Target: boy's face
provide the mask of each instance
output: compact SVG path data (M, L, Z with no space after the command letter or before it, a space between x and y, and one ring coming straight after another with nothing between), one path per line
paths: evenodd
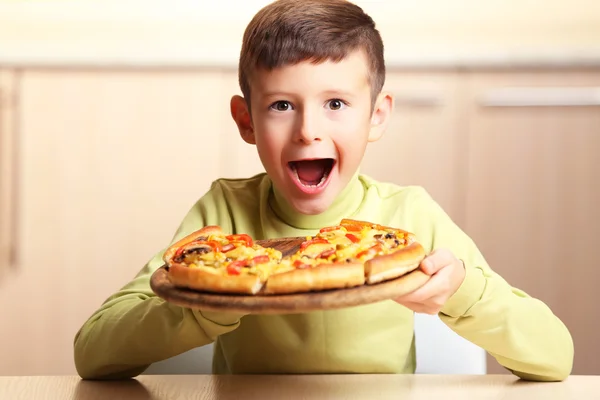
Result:
M329 61L319 64L305 62L276 69L272 71L256 71L253 76L251 88L251 119L243 98L235 95L231 103L232 115L245 141L256 145L262 163L277 189L298 212L306 214L319 214L327 209L355 174L362 160L367 143L379 139L383 133L392 107L391 95L380 94L371 113L371 91L368 75L367 60L362 51L356 51L337 64Z

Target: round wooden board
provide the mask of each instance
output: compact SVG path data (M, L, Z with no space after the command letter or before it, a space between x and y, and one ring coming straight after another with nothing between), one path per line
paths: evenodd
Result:
M301 313L311 311L335 309L363 305L390 299L410 293L422 286L429 280L430 276L418 269L396 279L376 284L350 288L294 294L268 295L261 294L251 295L220 294L216 293L203 292L177 287L169 280L167 271L164 266L153 272L150 283L152 290L160 297L169 302L183 307L234 313L273 314ZM298 249L305 238L301 237L260 240L256 243L262 246L275 248L281 251L284 256L292 254Z

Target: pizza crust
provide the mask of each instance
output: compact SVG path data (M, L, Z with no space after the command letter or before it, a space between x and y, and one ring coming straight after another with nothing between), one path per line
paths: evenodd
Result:
M366 284L372 284L396 278L401 276L418 268L421 262L424 258L426 254L424 249L419 243L415 242L407 246L401 248L393 253L377 256L365 262L365 268Z
M266 282L264 292L266 294L278 294L304 292L353 287L363 285L365 281L364 267L362 263L341 263L337 264L321 264L315 267L304 269L299 269L271 275Z
M169 266L168 271L169 278L174 285L191 289L210 292L229 293L256 294L261 290L264 284L258 275L246 274L236 275L222 274L217 271L213 273L200 268L191 268L181 263L176 263Z

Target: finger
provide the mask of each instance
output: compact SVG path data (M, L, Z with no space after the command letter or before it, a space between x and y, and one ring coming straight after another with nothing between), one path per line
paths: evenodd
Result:
M452 254L449 250L445 249L435 249L431 254L424 258L421 263L421 267L424 272L429 275L433 275L434 274L441 269L453 263L454 262L454 258Z
M446 267L441 269L434 275L420 288L410 293L398 298L398 301L405 302L403 301L418 303L422 303L429 299L434 297L446 291L450 284L451 268Z

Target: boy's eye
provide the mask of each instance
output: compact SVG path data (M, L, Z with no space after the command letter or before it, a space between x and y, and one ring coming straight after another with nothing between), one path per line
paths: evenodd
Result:
M327 104L330 109L336 111L334 110L339 110L343 108L346 104L342 100L338 99L332 99Z
M275 110L278 111L287 111L291 109L292 108L290 103L286 101L277 101L270 106L270 108Z

